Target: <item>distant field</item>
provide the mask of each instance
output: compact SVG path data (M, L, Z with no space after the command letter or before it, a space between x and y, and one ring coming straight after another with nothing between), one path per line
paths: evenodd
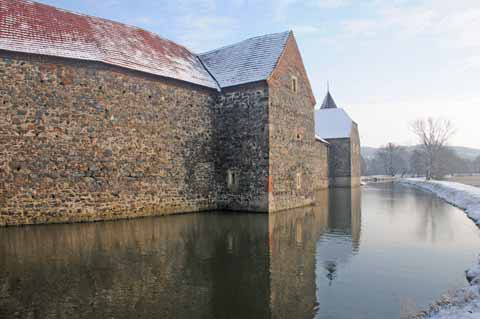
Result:
M480 175L476 175L478 176L455 176L448 178L444 178L444 180L457 182L474 186L479 187L480 187Z

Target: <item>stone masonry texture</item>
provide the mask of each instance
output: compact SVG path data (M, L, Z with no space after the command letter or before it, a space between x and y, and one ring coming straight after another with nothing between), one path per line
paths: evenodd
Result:
M300 53L294 38L290 36L284 52L269 82L270 91L269 118L270 155L269 182L270 191L269 210L274 211L282 210L307 205L314 202L314 159L317 155L317 145L321 143L315 139L314 128L314 108L315 102L310 90L308 78L301 59ZM297 93L292 90L292 79L297 80Z
M314 139L314 98L295 38L291 35L274 71L268 80L227 88L221 91L100 63L0 51L0 225L14 225L95 221L213 210L271 212L313 204L316 190L329 187L332 171L340 177L357 176L358 132L349 140L327 144ZM343 156L338 167L328 167L337 156Z
M230 88L219 96L215 105L215 119L214 123L216 140L215 147L215 160L216 174L215 178L218 185L218 208L231 210L252 211L264 212L268 211L268 196L267 187L269 168L268 110L269 91L266 82L262 82ZM229 171L235 174L235 183L229 187L227 175Z
M103 65L42 57L1 53L0 65L0 225L103 220L204 210L215 208L217 191L215 187L213 133L215 91L160 80L156 78Z
M350 138L328 139L329 145L328 165L329 171L330 186L335 187L356 187L360 185L360 142L357 123L356 125L354 122Z

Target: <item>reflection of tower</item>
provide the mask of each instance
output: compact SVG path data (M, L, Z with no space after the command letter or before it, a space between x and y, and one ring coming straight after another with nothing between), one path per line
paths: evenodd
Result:
M358 188L347 189L334 189L330 190L329 222L329 226L330 230L340 232L346 235L351 235L352 245L356 252L359 248L359 244L361 233L361 190Z
M348 263L353 255L358 252L360 246L361 226L361 197L359 188L337 188L329 190L328 228L327 231L321 235L317 245L317 260L318 264L323 266L324 276L328 279L329 285L338 277L342 266Z
M327 274L326 276L329 280L329 286L331 286L333 281L336 277L337 266L335 262L331 261L327 261L324 266L327 272Z

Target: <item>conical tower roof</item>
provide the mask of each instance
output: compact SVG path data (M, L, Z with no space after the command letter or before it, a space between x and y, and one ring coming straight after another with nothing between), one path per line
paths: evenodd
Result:
M327 95L325 97L323 102L321 106L321 109L328 109L337 108L337 106L334 100L329 91L327 91Z

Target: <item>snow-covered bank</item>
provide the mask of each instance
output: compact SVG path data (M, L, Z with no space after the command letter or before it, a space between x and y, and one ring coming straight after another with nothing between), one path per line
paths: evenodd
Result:
M464 210L471 219L475 221L477 225L480 225L480 188L454 182L440 181L427 181L424 179L403 179L399 182L403 184L408 184L421 189L435 193L438 196L451 204Z
M480 259L478 265L466 271L467 277L470 281L470 286L459 290L452 295L445 295L428 309L419 313L411 319L480 319Z
M398 180L401 177L397 176L394 176L394 177L386 175L373 175L369 176L363 176L361 177L361 181L368 184L369 183L375 183L390 182Z
M466 271L466 276L471 286L459 290L452 295L444 296L427 310L420 313L413 318L448 319L456 318L461 319L480 319L480 258L477 265ZM434 193L441 198L453 205L463 209L466 213L476 224L480 226L480 188L466 185L454 182L438 181L427 181L423 179L402 179L399 183L410 185L414 187Z

